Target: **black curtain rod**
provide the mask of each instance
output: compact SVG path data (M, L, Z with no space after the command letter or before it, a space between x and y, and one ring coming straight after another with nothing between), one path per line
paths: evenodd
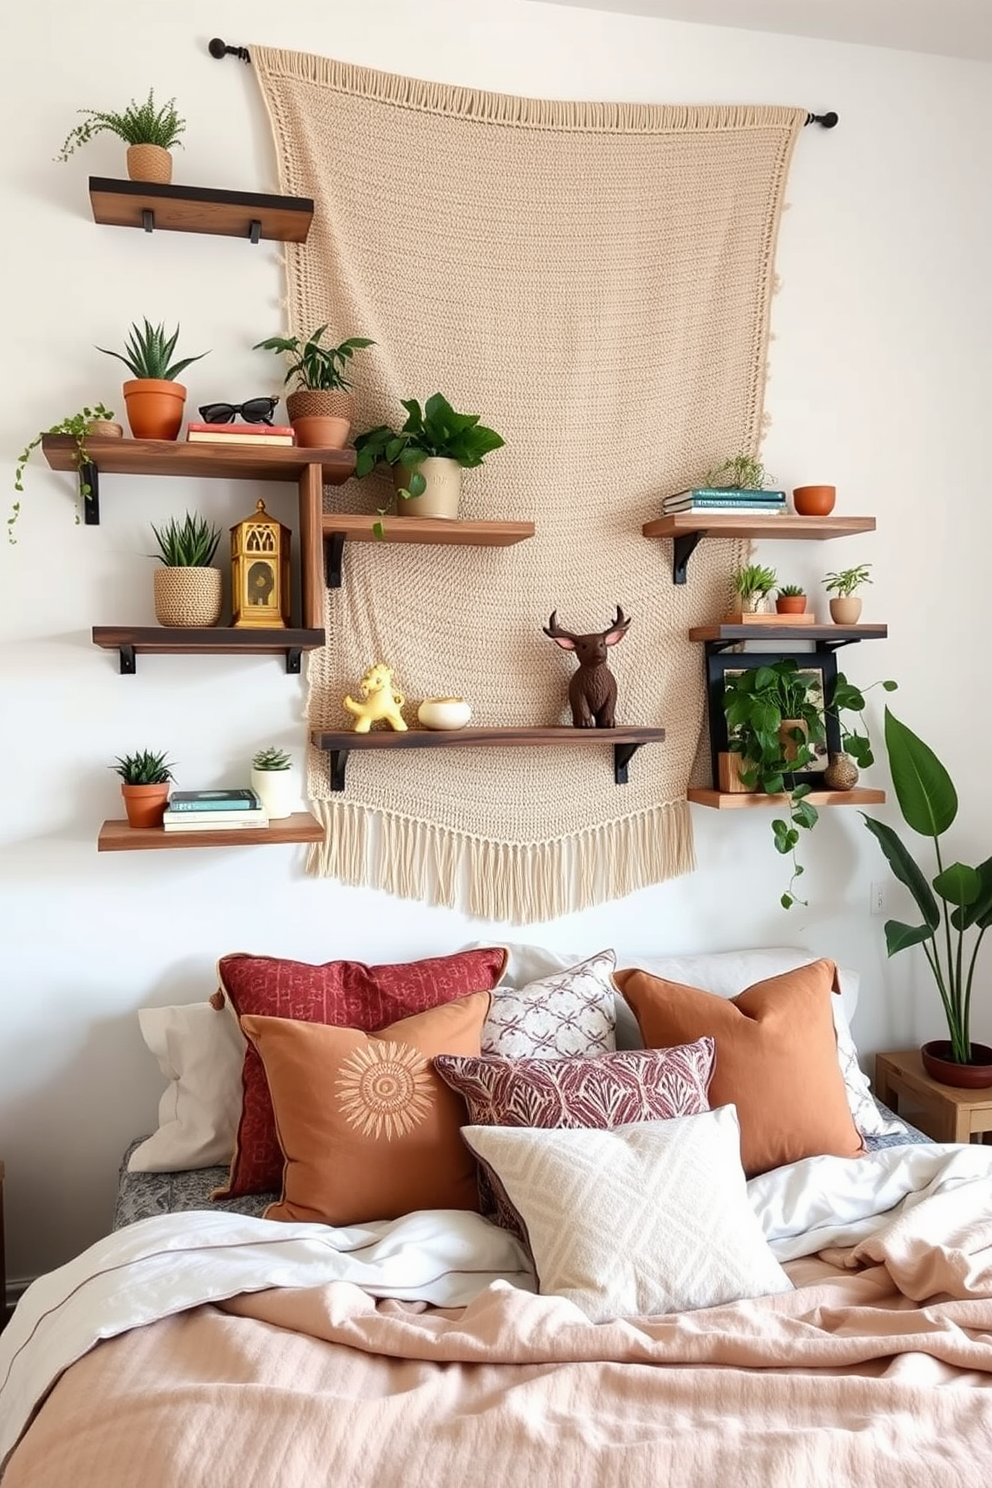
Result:
M230 55L237 57L246 63L250 63L250 55L247 48L229 45L219 38L212 38L208 45L208 50L211 56L218 60ZM807 113L805 125L809 125L815 123L826 129L831 129L838 124L838 113L831 111L824 114Z

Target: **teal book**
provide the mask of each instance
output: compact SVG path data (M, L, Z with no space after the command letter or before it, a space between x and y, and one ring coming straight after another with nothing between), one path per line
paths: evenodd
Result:
M249 788L236 788L192 791L173 791L169 796L168 809L172 812L183 812L260 810L261 802L255 791Z

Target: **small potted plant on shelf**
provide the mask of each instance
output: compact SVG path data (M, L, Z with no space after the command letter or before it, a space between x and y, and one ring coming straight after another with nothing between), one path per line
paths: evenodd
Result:
M763 464L757 457L749 454L738 454L723 461L706 472L703 481L705 487L729 491L755 491L760 490L771 484L774 478L767 473Z
M859 620L862 608L862 601L856 591L872 582L869 575L870 563L826 574L823 582L826 592L833 596L829 602L831 618L837 625L854 625Z
M251 787L255 790L269 819L283 819L291 815L295 796L295 780L290 757L286 751L270 746L260 750L253 756L250 780Z
M347 443L353 419L354 404L350 382L345 375L356 351L373 346L374 341L363 337L352 337L335 346L323 345L321 339L328 327L325 323L303 340L298 337L272 337L257 344L253 349L265 349L290 355L292 360L283 382L295 379L297 387L286 396L287 412L299 445L306 447L344 448Z
M155 104L154 89L150 89L147 99L142 104L133 99L122 112L82 109L77 111L85 116L84 121L72 129L55 159L66 162L76 149L90 142L97 133L106 132L116 135L128 145L126 156L128 178L134 181L168 184L172 177L172 149L181 143L180 136L185 132L186 122L176 111L174 97L159 107Z
M109 767L121 776L121 790L128 822L131 827L161 827L168 798L173 766L164 753L142 750L116 759L116 763Z
M458 517L462 469L481 466L486 456L506 443L496 431L480 423L480 415L457 413L443 395L435 392L422 407L416 399L400 400L408 416L398 431L383 424L356 437L353 444L358 454L355 474L361 479L381 463L392 468L399 509L408 498L416 498L413 515L453 519Z
M738 567L732 574L733 588L739 599L739 609L730 618L734 620L751 620L756 615L765 613L767 595L777 587L777 576L773 568L756 564L748 564Z
M154 572L154 599L156 618L161 625L179 627L213 627L219 622L222 604L222 578L220 570L211 566L221 535L220 530L202 517L187 512L182 520L172 518L161 529L151 524L159 549L158 557L163 566Z
M176 380L187 367L207 354L203 353L172 361L179 334L179 326L167 337L163 322L154 327L145 317L142 326L132 323L123 353L102 348L96 349L123 362L134 376L122 385L128 421L133 436L137 439L175 440L181 428L187 389Z
M45 434L71 436L76 442L75 460L78 476L80 498L86 500L92 496L95 472L87 447L89 437L122 437L123 431L120 424L114 422L114 412L98 402L94 407L86 406L43 431L30 441L19 456L15 470L14 489L19 494L23 493L23 476L32 452L41 445ZM20 513L20 500L14 502L8 521L8 539L11 544L15 543L14 527Z
M948 772L930 747L886 708L883 734L894 790L904 821L915 832L931 841L936 874L921 865L893 827L863 813L866 826L876 838L895 877L907 888L921 915L921 924L911 925L891 920L884 927L889 958L912 946L921 945L942 1003L949 1038L923 1044L920 1054L929 1073L941 1083L966 1088L992 1087L992 1048L971 1042L970 1019L973 985L981 943L992 922L992 857L975 867L956 861L945 866L942 842L958 816L958 796Z
M803 586L792 584L784 584L778 586L776 594L776 612L780 614L795 615L806 613L807 597Z

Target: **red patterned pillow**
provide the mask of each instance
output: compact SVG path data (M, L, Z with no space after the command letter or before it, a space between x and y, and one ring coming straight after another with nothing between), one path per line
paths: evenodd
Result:
M631 1123L693 1115L709 1110L708 1091L714 1067L714 1039L705 1036L692 1043L665 1049L620 1051L591 1058L554 1059L440 1055L433 1060L435 1069L466 1101L470 1125L543 1128L611 1129ZM495 1213L496 1223L521 1234L514 1211L490 1171L488 1178L480 1173L480 1200L483 1213Z
M411 962L370 966L356 961L332 961L320 965L241 953L224 956L217 965L221 987L238 1015L281 1017L372 1032L412 1015L424 1012L475 992L493 990L503 974L508 953L500 946ZM242 1107L228 1182L212 1196L219 1199L280 1189L283 1165L264 1068L255 1047L247 1046L242 1071Z

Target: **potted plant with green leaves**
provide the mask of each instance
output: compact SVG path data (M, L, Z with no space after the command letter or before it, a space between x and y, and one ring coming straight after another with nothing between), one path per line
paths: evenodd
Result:
M930 841L933 861L925 867L892 827L862 812L867 827L877 840L896 879L907 888L922 918L916 926L890 919L884 926L889 958L913 946L921 946L941 1000L949 1038L924 1043L920 1053L928 1073L944 1084L967 1088L992 1087L992 1048L971 1040L972 997L980 947L992 922L992 856L974 867L956 860L947 863L944 842L958 815L958 795L948 771L929 746L885 708L884 737L893 786L902 817L913 832Z
M824 579L824 588L832 597L829 602L831 618L837 625L855 625L860 617L863 602L856 591L872 582L869 573L871 564L863 564L827 574Z
M222 575L219 569L211 566L221 535L220 530L201 516L187 511L183 519L172 518L160 528L151 524L159 549L157 556L163 566L154 572L154 599L156 618L161 625L176 627L213 627L219 622L222 604Z
M777 586L776 595L776 611L779 614L789 615L806 614L807 598L805 590L801 585L793 584L782 584Z
M322 338L328 327L325 323L306 338L275 336L256 344L253 349L265 349L292 357L283 383L295 380L295 389L286 396L287 412L299 445L306 447L345 448L353 422L354 404L350 381L346 375L356 351L373 346L374 341L363 337L351 337L336 346L322 345Z
M258 796L269 819L284 819L292 813L296 791L295 778L289 753L271 745L256 752L253 758L250 779L251 786Z
M777 586L777 576L775 570L767 566L756 564L744 564L735 569L732 575L733 588L738 598L739 608L730 618L734 620L752 620L754 616L765 613L767 597Z
M16 493L23 494L23 478L26 466L34 450L40 447L46 434L72 437L75 443L74 459L77 471L79 495L83 501L91 498L96 487L97 472L87 446L88 439L95 437L122 437L122 427L114 421L114 412L98 402L94 407L86 406L39 433L26 446L19 456L15 470L14 487ZM9 544L16 543L14 528L20 513L21 503L16 499L7 523Z
M176 380L185 369L208 353L173 360L180 329L178 325L171 335L166 335L164 322L154 326L144 317L142 326L132 322L123 353L97 347L100 351L121 361L132 372L132 380L125 381L122 388L131 434L137 439L176 440L182 424L187 389Z
M729 491L748 491L761 490L770 484L775 479L766 472L764 465L756 456L742 453L729 457L707 471L702 482L706 487Z
M100 132L110 132L127 144L126 160L128 176L130 180L167 184L172 180L172 149L181 144L180 136L186 131L186 121L176 111L174 97L161 106L155 104L154 89L150 89L147 99L141 103L133 99L122 112L85 109L77 111L85 116L83 122L72 128L55 160L67 161L76 149L88 143Z
M142 750L116 759L116 763L110 767L122 778L121 790L128 822L131 827L161 827L168 798L173 766L164 752Z
M422 407L417 399L401 400L408 417L398 430L383 424L356 437L353 444L358 454L355 474L361 479L381 463L392 468L399 513L410 498L416 498L412 515L453 519L458 517L462 470L482 465L486 456L506 443L498 433L480 422L480 415L457 413L443 395L435 392Z

